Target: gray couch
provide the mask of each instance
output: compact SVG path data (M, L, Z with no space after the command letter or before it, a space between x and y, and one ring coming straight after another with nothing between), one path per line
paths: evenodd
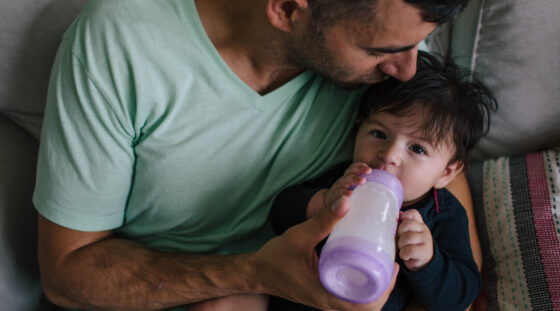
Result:
M37 217L30 198L34 188L35 171L42 116L50 69L62 34L87 1L81 0L6 0L0 2L0 246L0 310L47 310L52 308L43 298L37 263L36 253Z
M36 214L31 201L34 184L36 160L41 128L41 122L50 68L59 42L64 31L87 1L83 0L5 0L0 2L0 260L0 310L47 310L55 307L44 301L38 271L36 255ZM557 19L560 14L560 2L556 0L473 0L464 15L451 27L443 27L427 41L429 48L455 58L461 65L479 71L495 91L501 106L491 131L477 149L475 155L480 162L500 157L513 157L543 150L555 150L560 141L560 62L560 24ZM494 293L479 303L494 309L507 309L511 306L503 302L506 298ZM473 189L480 189L484 186L476 179L471 178ZM545 290L558 290L560 280L548 285ZM484 227L479 227L483 238L488 238ZM489 266L488 270L495 269L498 264L494 258L494 266ZM483 217L480 222L487 224Z

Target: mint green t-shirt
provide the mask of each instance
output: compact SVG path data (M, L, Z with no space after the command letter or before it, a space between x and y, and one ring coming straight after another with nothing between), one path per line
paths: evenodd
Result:
M37 182L34 198L35 206L43 216L60 225L80 231L114 230L119 235L161 250L216 253L239 253L257 249L273 235L266 222L270 206L275 195L284 188L311 178L336 163L350 158L354 123L360 93L342 90L311 72L305 72L269 94L261 96L239 79L224 62L205 33L192 0L94 0L85 9L64 36L52 72L40 150Z

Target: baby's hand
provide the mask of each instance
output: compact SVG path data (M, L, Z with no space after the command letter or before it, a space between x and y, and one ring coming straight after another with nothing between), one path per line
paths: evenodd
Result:
M350 196L354 187L361 184L365 183L365 178L361 177L360 175L368 174L372 171L370 167L363 163L354 163L347 168L344 175L337 180L330 189L328 189L325 195L324 200L325 207L330 207L339 199L343 196Z
M422 269L430 262L433 257L433 239L430 231L423 221L422 217L417 210L412 209L405 212L401 212L399 223L397 230L397 246L399 250L399 256L404 262L407 269L414 272Z

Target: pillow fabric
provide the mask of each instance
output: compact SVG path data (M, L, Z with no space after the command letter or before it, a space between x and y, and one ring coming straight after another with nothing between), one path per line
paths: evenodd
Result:
M427 41L427 45L430 50L449 57L456 61L460 67L475 71L493 91L498 100L499 108L497 113L493 116L490 131L474 149L473 155L475 159L481 160L503 156L511 156L560 147L560 106L557 101L560 96L560 81L557 77L560 70L560 25L558 17L560 13L560 0L471 0L467 8L457 20L440 28Z
M39 310L38 304L42 296L42 290L37 261L37 213L34 208L31 199L35 177L35 164L37 160L37 141L26 133L18 126L0 114L0 144L2 148L0 156L0 310L20 310L24 311Z
M481 310L560 310L560 148L513 157L503 157L474 164L470 169L468 175L473 197L477 227L483 251L483 265L482 272L484 280L483 291L475 307Z
M0 1L0 112L15 121L37 139L39 139L51 66L54 60L57 48L66 29L89 0L25 0L9 1Z

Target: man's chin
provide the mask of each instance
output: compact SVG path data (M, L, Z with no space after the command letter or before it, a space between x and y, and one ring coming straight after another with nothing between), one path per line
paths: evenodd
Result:
M389 76L385 76L382 78L373 79L358 81L331 81L339 87L344 89L351 90L362 88L362 87L379 83L387 79L388 77Z
M366 84L362 82L350 82L336 81L332 81L334 84L343 89L349 90L353 90L361 88L365 86Z

